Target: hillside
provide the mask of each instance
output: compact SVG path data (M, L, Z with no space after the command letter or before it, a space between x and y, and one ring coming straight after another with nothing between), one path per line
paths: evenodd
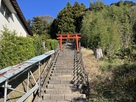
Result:
M86 69L88 73L90 84L90 102L134 102L136 99L135 94L136 96L136 68L135 70L136 65L134 64L127 64L121 63L120 64L118 60L116 63L117 64L113 63L107 63L106 61L102 60L97 62L94 56L93 51L85 48L82 48L83 58L84 64ZM118 62L118 66L117 63L117 62Z

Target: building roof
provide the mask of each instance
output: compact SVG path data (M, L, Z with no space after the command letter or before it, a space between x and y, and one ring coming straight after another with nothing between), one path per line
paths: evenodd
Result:
M31 35L32 37L33 34L24 16L16 0L10 0L10 1L12 4L20 19L24 25L30 36Z

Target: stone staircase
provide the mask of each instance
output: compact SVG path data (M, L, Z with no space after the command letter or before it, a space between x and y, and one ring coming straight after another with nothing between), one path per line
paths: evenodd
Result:
M74 51L71 46L67 46L67 47L63 49L63 52L59 52L58 57L55 59L58 61L55 61L47 78L45 83L44 84L41 88L42 94L42 102L87 102L86 97L86 95L81 93L77 88L77 86L73 83L78 80L77 75L75 72L77 72L75 68L75 56ZM80 82L80 77L79 80Z

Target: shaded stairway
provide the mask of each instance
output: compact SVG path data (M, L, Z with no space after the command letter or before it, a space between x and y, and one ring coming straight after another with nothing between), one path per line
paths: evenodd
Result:
M54 62L51 67L51 69L46 80L43 85L41 89L42 91L42 96L43 102L87 102L87 93L86 88L87 90L87 84L86 75L84 72L85 70L81 67L83 67L81 63L82 61L83 60L79 60L81 56L78 57L78 53L73 49L72 44L66 44L66 45L62 52L57 53L55 59L53 60Z

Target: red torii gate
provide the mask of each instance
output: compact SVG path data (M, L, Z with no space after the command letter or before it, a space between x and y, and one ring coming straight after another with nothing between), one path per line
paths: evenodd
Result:
M76 50L80 49L79 48L79 44L78 46L79 42L78 44L79 38L81 38L81 34L56 34L57 36L58 41L59 39L60 46L60 50L62 53L62 40L75 39L76 39Z

